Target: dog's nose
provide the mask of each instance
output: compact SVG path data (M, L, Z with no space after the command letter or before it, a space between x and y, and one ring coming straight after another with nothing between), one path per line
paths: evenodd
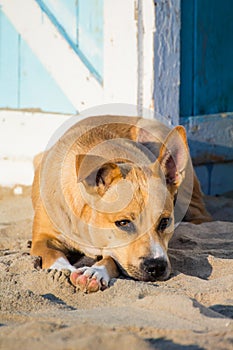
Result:
M155 279L160 277L164 275L167 269L168 265L167 261L162 258L155 258L157 259L151 258L148 258L144 259L141 265L142 270L150 277L151 277L151 280L155 280Z

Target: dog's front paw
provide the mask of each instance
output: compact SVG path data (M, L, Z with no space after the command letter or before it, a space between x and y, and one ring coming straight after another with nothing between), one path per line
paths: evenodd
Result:
M85 293L97 292L98 290L102 290L107 289L110 278L106 269L105 266L94 266L90 267L83 267L78 269L71 273L70 278L72 284L82 291L87 292Z

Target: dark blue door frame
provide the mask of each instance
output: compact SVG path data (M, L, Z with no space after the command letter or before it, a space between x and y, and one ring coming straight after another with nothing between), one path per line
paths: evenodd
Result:
M181 81L180 104L181 117L200 115L204 115L228 112L233 112L233 1L229 0L220 1L216 0L181 0Z

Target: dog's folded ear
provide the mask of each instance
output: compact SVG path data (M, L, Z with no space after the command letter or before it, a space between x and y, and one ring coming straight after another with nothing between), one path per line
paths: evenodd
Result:
M97 187L97 192L101 195L103 195L116 178L122 178L120 167L116 164L112 162L107 161L104 157L88 154L83 155L76 155L76 167L77 181L83 183L87 189L87 187Z
M158 160L161 166L161 168L165 176L166 181L167 185L173 189L179 187L184 178L185 174L185 170L189 157L188 145L186 135L185 129L181 126L177 126L169 133L166 139L160 149Z

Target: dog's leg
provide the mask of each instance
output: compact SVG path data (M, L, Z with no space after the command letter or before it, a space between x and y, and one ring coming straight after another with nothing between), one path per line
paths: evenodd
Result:
M51 248L48 247L49 238L50 237L45 234L46 235L42 235L40 240L35 242L32 246L31 253L31 255L36 256L40 256L42 259L42 268L45 269L55 269L60 271L61 270L66 269L71 271L75 271L76 269L75 267L71 265L63 252L59 250Z
M55 269L59 270L66 269L73 271L77 269L70 264L66 256L62 245L58 243L56 239L59 234L54 228L46 213L42 204L40 203L35 210L35 214L33 226L33 235L32 240L31 255L36 256L40 256L42 259L42 268L49 269Z
M33 226L33 233L32 240L31 255L36 256L40 256L42 259L42 268L62 270L63 269L67 269L71 271L77 270L71 265L62 250L51 246L50 245L51 240L55 239L59 234L54 228L52 223L49 218L43 205L40 198L40 170L42 159L45 153L40 153L35 157L33 162L35 170L35 175L32 188L32 199L33 205L35 212Z
M211 216L206 209L203 198L203 194L201 190L200 184L195 173L194 172L194 176L193 191L191 201L187 212L185 216L184 221L187 221L195 224L199 224L203 222L208 222L212 221L212 217Z
M96 263L91 267L82 267L71 273L70 279L73 285L79 288L79 289L88 293L106 289L108 286L110 279L114 278L119 276L119 271L117 265L111 257L106 257Z

